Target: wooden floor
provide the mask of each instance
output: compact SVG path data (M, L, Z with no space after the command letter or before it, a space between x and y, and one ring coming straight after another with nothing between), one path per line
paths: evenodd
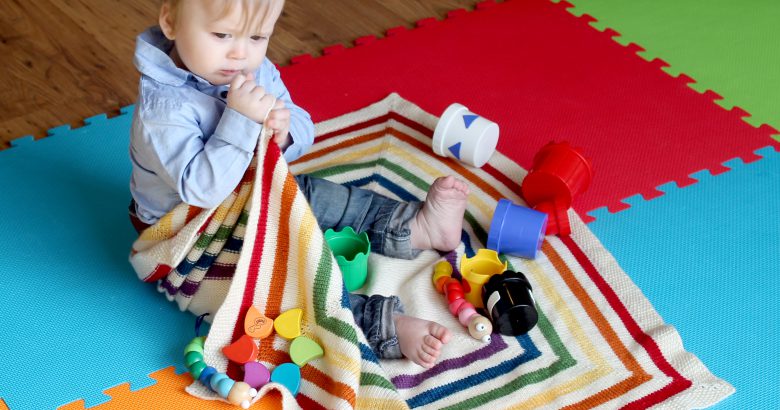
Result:
M135 35L156 22L160 0L1 0L0 5L0 149L6 149L10 140L26 135L44 138L47 129L61 125L81 126L83 118L102 113L115 115L120 107L135 103L138 75L132 63ZM443 18L449 10L460 8L473 9L477 0L287 0L269 49L268 56L279 65L287 65L291 57L302 54L320 55L323 47L335 44L351 45L353 39L366 35L382 36L386 29L403 25L411 28L415 21L430 17Z

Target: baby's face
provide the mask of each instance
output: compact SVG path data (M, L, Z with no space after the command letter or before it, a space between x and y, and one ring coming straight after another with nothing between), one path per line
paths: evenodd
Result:
M175 47L181 61L188 70L215 85L229 84L236 75L242 72L246 73L255 71L261 64L266 54L268 43L276 21L281 13L281 1L262 1L255 5L258 10L245 10L242 1L226 0L231 3L226 9L218 2L211 0L188 0L180 9L175 31ZM255 21L247 21L248 17Z

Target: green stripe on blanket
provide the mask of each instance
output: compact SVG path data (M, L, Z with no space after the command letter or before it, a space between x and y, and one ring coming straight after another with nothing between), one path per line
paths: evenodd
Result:
M571 213L573 234L570 238L547 237L539 256L534 261L506 257L511 266L526 273L533 285L540 315L539 325L520 337L495 336L487 345L474 340L449 312L444 298L437 294L430 282L432 267L443 256L428 250L411 262L371 254L369 278L362 293L398 294L406 306L407 313L446 324L455 334L436 366L426 370L406 360L377 361L344 303L345 293L340 273L311 213L277 149L259 143L256 168L251 173L252 194L246 203L246 227L232 231L232 247L240 237L243 245L232 282L207 275L194 281L200 283L187 308L204 308L201 298L224 301L216 314L206 344L206 361L223 371L231 369L219 350L239 336L245 311L251 303L271 318L288 308L304 309L303 333L324 347L326 355L303 366L301 391L295 399L283 390L284 406L311 408L399 408L408 407L461 408L598 406L617 407L630 404L645 408L657 404L675 407L701 407L715 403L734 391L731 386L710 374L695 356L685 352L675 330L665 325L650 304L576 215ZM482 247L494 208L500 197L522 204L518 187L526 172L501 154L495 154L484 168L474 169L431 153L431 134L438 119L394 94L382 101L353 113L317 124L318 137L311 151L289 167L289 171L325 177L339 183L360 185L395 198L424 198L429 184L439 175L456 174L469 183L470 194L462 246L443 257L452 263ZM174 269L167 277L184 283L175 271L206 225L206 231L227 218L225 209L196 214L180 208L157 232L141 235L134 254L141 279L149 279L164 266ZM261 360L271 368L288 360L289 342L276 336L260 342ZM212 392L195 383L188 390L204 398L215 398ZM261 395L278 385L261 389Z

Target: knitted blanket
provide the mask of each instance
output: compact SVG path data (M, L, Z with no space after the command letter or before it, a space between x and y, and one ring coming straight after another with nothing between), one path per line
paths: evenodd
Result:
M221 348L241 337L244 314L252 304L271 319L291 308L304 309L302 333L321 344L326 354L301 368L302 384L296 398L275 382L262 387L258 398L278 388L284 407L323 408L488 408L637 407L701 408L714 404L733 392L733 387L711 374L697 358L684 350L676 330L664 324L657 312L573 211L570 215L573 233L569 238L547 237L536 260L505 257L511 269L524 272L532 283L539 313L539 324L526 335L511 337L495 335L487 345L473 339L448 311L446 301L431 284L432 265L444 258L457 270L461 255L470 256L484 246L493 210L500 197L522 204L519 185L526 171L497 152L482 169L471 168L432 153L431 138L437 119L394 93L380 102L353 113L317 124L317 138L310 152L288 167L275 145L264 138L242 182L219 207L207 211L182 204L140 235L129 259L143 281L158 282L160 290L183 309L197 313L216 312L205 346L204 360L221 371L237 372L221 353ZM353 319L340 271L291 173L306 173L345 184L359 185L401 200L423 199L431 182L440 175L457 174L471 186L460 248L445 255L428 250L410 262L371 254L368 281L361 293L399 295L408 314L446 324L454 334L435 367L426 370L406 360L377 360ZM289 361L289 342L275 335L260 342L260 360L270 368ZM206 399L218 398L196 381L187 390Z

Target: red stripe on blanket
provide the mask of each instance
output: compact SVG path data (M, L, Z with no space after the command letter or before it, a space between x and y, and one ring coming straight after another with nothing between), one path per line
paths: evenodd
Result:
M561 240L567 247L606 299L612 308L618 315L635 341L642 346L656 365L668 376L672 378L672 382L663 388L625 406L625 408L647 408L659 403L672 396L691 387L693 382L685 378L675 370L663 355L655 341L641 329L628 310L614 291L604 279L575 241L569 237L562 237Z
M299 393L296 399L301 408L308 410L327 410L327 409L309 397L303 394Z
M279 219L279 232L277 244L275 265L271 280L271 284L281 284L282 288L279 292L269 292L268 300L266 302L264 314L268 317L275 318L281 313L281 305L283 297L283 288L287 278L287 263L289 248L289 217L292 206L287 207L282 206ZM288 352L276 350L273 344L275 338L266 338L260 341L260 349L259 356L262 360L270 362L275 365L291 361ZM282 203L291 205L298 191L298 187L293 176L288 173L286 177L281 196Z
M325 140L333 137L340 136L376 125L384 123L391 119L403 124L432 139L433 130L422 124L392 111L384 115L341 129L330 132L317 137L317 141ZM511 189L515 192L520 193L521 189L520 184L494 168L489 164L485 164L482 169ZM356 144L372 139L383 136L390 127L389 126L385 129L353 139ZM336 150L336 146L332 149L324 150L301 157L298 161L304 162L325 154ZM418 149L422 146L411 137L408 138L401 138L404 142L411 143L414 141ZM393 134L398 137L408 135L399 130L395 130L400 134ZM423 145L425 148L423 152L430 151L431 147Z
M239 325L244 321L247 310L252 305L254 298L254 293L256 285L263 252L263 243L265 239L268 203L273 175L273 170L280 157L280 149L273 143L269 143L263 161L263 166L261 182L261 198L258 211L259 215L257 226L256 240L251 252L246 284L244 288L244 293L238 315L236 325L233 331L231 341L234 342L240 337L243 331L243 326ZM234 379L240 379L241 371L237 364L230 362L227 369L227 374ZM241 251L247 251L246 248Z
M165 277L169 273L170 273L173 268L170 266L163 264L158 264L149 276L144 279L144 282L154 282Z
M391 110L390 112L363 122L357 123L351 126L330 132L317 137L318 142L334 137L344 135L355 131L386 122L391 119L399 122L431 138L433 135L433 131L429 128L415 121L401 115Z
M593 408L617 398L651 380L652 376L645 371L637 359L623 342L604 312L591 297L580 280L574 274L570 268L553 246L546 240L542 247L542 251L559 274L561 278L579 302L589 318L596 326L607 344L629 373L628 377L610 386L606 387L594 394L566 407L568 409Z
M617 355L632 374L628 379L624 380L594 396L590 397L577 404L590 407L601 404L637 387L650 379L649 375L644 371L636 360L614 334L612 340L618 345L613 346L613 350L623 353ZM388 124L385 129L356 136L349 140L309 154L302 161L313 160L322 156L382 137L388 133L424 152L429 152L429 147L415 138L401 131L394 129ZM635 329L629 331L636 340L650 339L640 343L648 352L660 369L669 375L667 371L672 367L662 355L655 342L639 330L640 335L637 334L638 325L624 308L621 319L625 322L629 321ZM656 393L657 398L647 397L636 405L645 407L648 400L660 401L685 389L691 384L674 372L678 377L663 393ZM327 138L343 135L349 130L355 132L387 121L392 115L387 114L349 127L329 134L325 134L320 138ZM488 194L498 200L498 194L482 180L469 172L458 171L471 182L486 190ZM493 167L484 170L513 189L520 190L519 184ZM590 276L601 278L600 274L586 258L587 264L582 267L587 270ZM616 295L608 288L612 295L604 293L606 298L618 299ZM609 325L602 316L601 320L594 318L598 323ZM415 122L417 129L423 126ZM453 168L459 168L459 164L455 163ZM431 131L429 130L423 134L429 135ZM555 258L548 254L549 259ZM442 158L443 163L448 160ZM582 301L582 295L578 298Z

